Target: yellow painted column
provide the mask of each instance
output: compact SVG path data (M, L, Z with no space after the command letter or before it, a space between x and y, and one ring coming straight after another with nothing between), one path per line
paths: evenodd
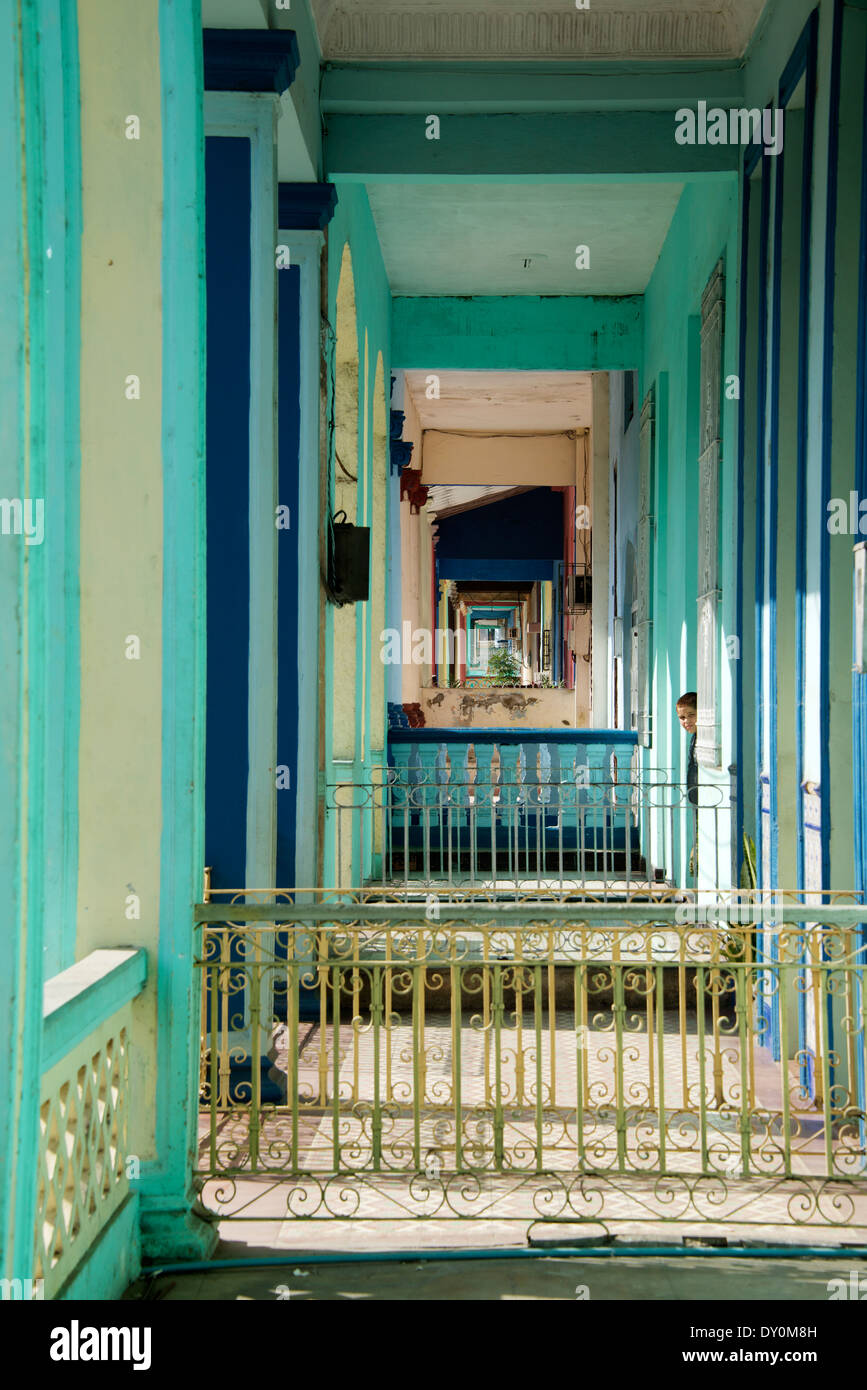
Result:
M81 413L81 714L79 756L79 853L76 957L122 942L149 951L148 986L135 1005L134 1086L145 1103L137 1108L130 1147L143 1159L153 1157L156 1104L156 948L159 930L162 734L161 696L162 510L161 377L162 179L158 3L120 6L113 0L90 0L79 5L83 232L82 242Z

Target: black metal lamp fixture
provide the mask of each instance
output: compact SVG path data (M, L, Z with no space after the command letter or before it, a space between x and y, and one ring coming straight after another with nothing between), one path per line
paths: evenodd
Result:
M367 601L369 597L370 549L370 528L360 527L348 522L345 511L340 510L332 519L329 531L330 540L329 555L329 598L338 605Z

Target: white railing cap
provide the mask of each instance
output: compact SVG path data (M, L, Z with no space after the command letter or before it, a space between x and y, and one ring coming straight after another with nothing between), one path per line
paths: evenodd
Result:
M147 970L147 953L140 948L97 949L64 971L46 981L43 987L43 1044L42 1067L45 1071L81 1040L138 994L144 986Z

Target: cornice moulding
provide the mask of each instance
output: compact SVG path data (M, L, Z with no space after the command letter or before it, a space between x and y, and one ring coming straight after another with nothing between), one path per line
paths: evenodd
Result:
M339 7L332 13L323 44L326 59L458 59L467 57L496 59L655 58L731 58L739 56L743 43L727 14L720 12L691 12L673 9L648 13L622 12L511 10L478 8L443 11L413 10L379 10L365 6L363 13Z
M207 91L272 92L279 96L291 86L300 63L300 54L296 34L291 30L230 30L205 28L203 32L204 70L204 86Z
M330 183L315 183L281 182L278 186L278 226L290 230L324 230L333 217L338 199L336 186Z

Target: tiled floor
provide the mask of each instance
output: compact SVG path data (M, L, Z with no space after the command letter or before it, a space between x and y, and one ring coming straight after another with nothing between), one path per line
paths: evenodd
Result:
M301 1027L298 1084L303 1103L295 1132L289 1110L263 1109L258 1133L250 1131L248 1112L217 1116L212 1172L237 1169L234 1179L216 1177L205 1184L204 1203L224 1217L231 1214L253 1233L267 1223L270 1241L296 1243L298 1230L329 1223L296 1219L356 1217L353 1240L396 1232L407 1218L435 1244L452 1238L457 1216L481 1221L500 1240L533 1220L599 1221L619 1231L659 1230L679 1218L678 1231L761 1232L766 1240L790 1227L789 1239L839 1239L840 1228L867 1227L867 1176L857 1189L822 1185L822 1175L856 1176L864 1167L853 1134L848 1146L836 1135L830 1171L821 1114L799 1096L797 1071L788 1068L788 1127L783 1124L782 1071L759 1047L753 1057L754 1103L743 1131L740 1102L743 1077L737 1037L715 1047L711 1030L701 1039L694 1014L682 1032L677 1009L664 1012L662 1034L648 1038L642 1014L627 1010L619 1046L610 1013L577 1037L571 1012L557 1012L554 1028L536 1033L511 1021L498 1040L468 1013L461 1018L459 1082L454 1072L449 1014L429 1014L424 1023L424 1075L417 1073L413 1026L406 1014L387 1031L341 1023L338 1031L306 1023ZM210 1167L209 1114L202 1115L201 1168ZM277 1070L289 1069L286 1032L278 1048ZM248 1176L250 1141L257 1150L259 1176ZM294 1168L311 1177L292 1180L293 1138L297 1146ZM742 1175L744 1141L749 1145L749 1176ZM455 1163L458 1118L463 1164ZM414 1112L416 1086L425 1103ZM309 1233L317 1245L331 1236ZM335 1105L335 1044L338 1050Z

